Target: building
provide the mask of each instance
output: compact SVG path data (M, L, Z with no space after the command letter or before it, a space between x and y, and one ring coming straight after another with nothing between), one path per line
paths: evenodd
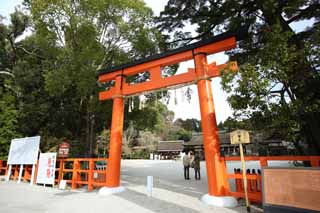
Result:
M183 149L183 140L177 140L173 141L159 141L157 146L157 150L150 155L150 159L160 159L158 160L165 159L174 159L178 158L182 155Z
M279 139L275 139L271 137L268 137L261 133L251 133L250 138L250 144L243 144L244 152L245 155L249 156L288 155L293 155L296 153L294 145L292 142L287 142ZM203 138L202 133L193 133L192 137L190 141L186 142L182 140L172 141L159 141L158 143L157 150L150 155L150 159L175 159L179 158L184 155L184 153L191 151L200 155L203 161L204 157ZM239 144L231 144L230 137L230 133L225 131L219 131L220 146L220 150L221 156L240 156Z
M244 154L250 156L286 155L292 155L296 153L294 145L292 142L287 142L280 139L269 137L261 133L251 133L250 138L251 143L247 144L243 144L244 150ZM225 131L219 131L220 146L221 156L239 156L240 154L239 145L235 144L231 144L230 137L230 133ZM186 150L189 150L197 152L204 156L203 141L202 132L194 134L189 142L184 142L182 147Z

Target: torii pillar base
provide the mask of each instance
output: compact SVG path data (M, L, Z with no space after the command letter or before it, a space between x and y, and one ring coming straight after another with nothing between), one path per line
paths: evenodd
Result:
M228 207L230 208L238 206L238 202L234 197L228 196L214 196L207 194L206 194L202 196L201 201L206 204L211 206L224 207Z
M117 187L103 187L100 189L98 194L104 196L110 195L123 192L124 190L125 192L125 188L121 186Z

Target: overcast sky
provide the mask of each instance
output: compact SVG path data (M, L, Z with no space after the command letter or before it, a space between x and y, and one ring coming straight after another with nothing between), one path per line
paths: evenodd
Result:
M189 87L193 90L192 97L190 104L182 94L188 88L178 89L175 91L171 91L172 97L169 103L168 108L175 112L175 119L180 118L186 119L189 118L195 118L200 119L200 113L198 97L197 89L195 85ZM226 100L227 94L221 89L220 82L220 78L214 78L211 82L216 112L217 122L224 121L228 116L232 116L232 111L229 105ZM15 6L22 2L22 0L1 0L0 13L3 16L8 17L8 15L14 11ZM168 0L145 0L146 5L152 8L152 9L157 16L164 8ZM208 62L210 63L214 61L218 64L224 63L228 61L228 57L222 53L221 53L208 56ZM307 21L296 23L294 27L296 31L301 31L308 25L313 22ZM179 72L185 72L188 67L193 68L194 66L192 61L190 61L180 64ZM177 104L174 103L174 99L175 95L177 99ZM192 26L188 29L192 32ZM6 22L9 20L5 20Z

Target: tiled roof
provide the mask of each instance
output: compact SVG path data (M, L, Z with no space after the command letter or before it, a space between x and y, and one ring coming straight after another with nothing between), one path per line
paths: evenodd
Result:
M182 151L183 149L183 141L181 140L177 140L179 141L159 141L158 145L158 149L156 150L161 151Z
M190 141L186 142L184 142L184 145L188 146L192 145L190 146L198 146L203 145L203 138L202 134L196 134L198 135L193 135ZM230 137L229 133L222 132L222 133L220 132L219 134L220 144L230 144Z

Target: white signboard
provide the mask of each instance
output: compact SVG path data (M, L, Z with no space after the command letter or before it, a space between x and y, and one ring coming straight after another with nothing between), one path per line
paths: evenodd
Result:
M37 183L44 184L50 184L54 185L55 176L56 158L57 153L41 153L39 158L39 162L37 178Z
M29 137L25 138L13 139L11 142L9 154L8 159L8 163L9 165L16 164L24 164L22 165L29 164L36 164L38 156L40 140L40 136L36 136L34 137Z

